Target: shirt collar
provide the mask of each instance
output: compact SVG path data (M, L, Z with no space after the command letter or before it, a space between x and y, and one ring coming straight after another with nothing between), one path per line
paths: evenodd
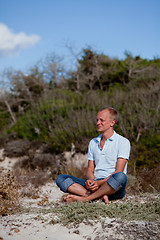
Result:
M116 134L115 130L113 134L113 135L107 140L112 141L115 139ZM96 141L100 143L101 137L102 139L102 134L100 134L96 139Z

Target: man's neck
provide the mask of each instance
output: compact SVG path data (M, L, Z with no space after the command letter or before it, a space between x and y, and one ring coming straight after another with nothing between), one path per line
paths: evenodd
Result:
M102 133L102 138L101 139L105 141L108 139L113 135L114 131L113 129L110 131L109 131Z

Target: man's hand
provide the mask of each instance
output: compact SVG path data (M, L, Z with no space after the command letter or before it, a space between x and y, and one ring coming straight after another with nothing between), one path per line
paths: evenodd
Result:
M87 190L88 189L89 189L92 184L93 184L94 180L86 180L85 186Z
M85 184L86 189L87 189L92 192L96 192L94 191L98 190L99 186L98 181L91 180L87 180Z

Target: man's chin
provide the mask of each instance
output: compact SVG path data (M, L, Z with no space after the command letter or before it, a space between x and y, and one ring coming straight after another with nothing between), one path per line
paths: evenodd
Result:
M103 131L99 128L97 128L98 133L99 132L101 132Z

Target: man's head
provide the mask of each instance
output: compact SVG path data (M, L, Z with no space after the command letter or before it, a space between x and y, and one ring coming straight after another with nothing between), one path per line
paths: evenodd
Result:
M97 127L98 131L102 132L102 133L109 130L113 130L113 128L117 120L117 115L118 115L116 110L115 109L110 107L107 107L102 109L98 112L97 117Z
M99 112L106 111L108 111L111 119L116 121L114 122L117 122L118 118L118 114L117 110L111 107L106 107L101 109L100 108Z

